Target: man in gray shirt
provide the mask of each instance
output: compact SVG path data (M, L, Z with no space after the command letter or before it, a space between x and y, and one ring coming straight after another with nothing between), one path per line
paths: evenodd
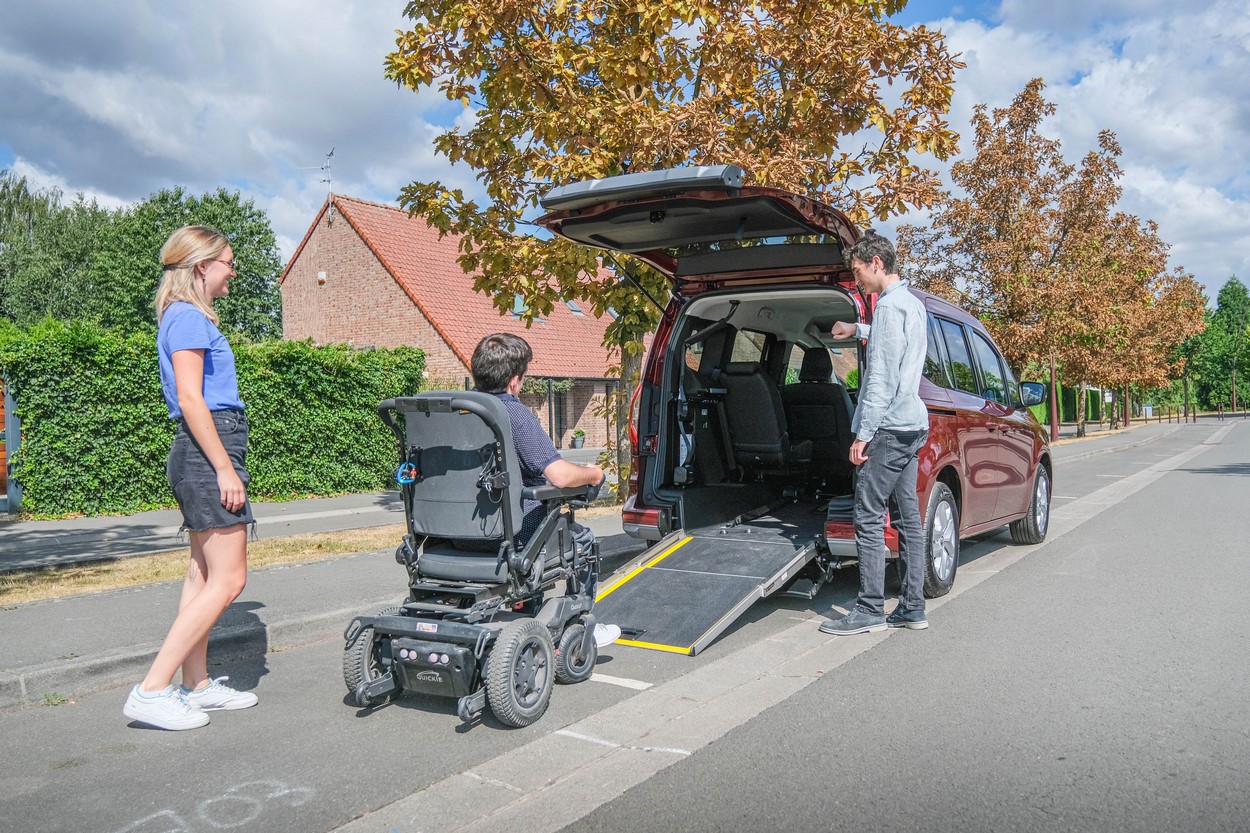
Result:
M861 588L856 604L845 617L821 622L820 631L842 636L878 631L890 628L927 629L923 593L925 552L917 491L917 456L928 436L928 412L918 392L927 347L925 307L896 272L896 253L890 241L869 229L847 252L861 297L878 294L872 327L839 321L832 329L833 338L867 337L866 366L852 423L855 438L849 451L850 462L857 467L854 516ZM905 572L898 608L888 617L884 614L885 518L891 496L899 509L898 535Z

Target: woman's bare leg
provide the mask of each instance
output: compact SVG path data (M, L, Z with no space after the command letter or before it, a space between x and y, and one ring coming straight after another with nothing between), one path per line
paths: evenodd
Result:
M206 655L209 632L219 617L244 588L246 581L246 525L240 524L232 527L190 533L192 560L183 588L179 612L141 687L142 691L150 693L158 692L171 684L176 671L182 667L184 685L192 689L207 679Z

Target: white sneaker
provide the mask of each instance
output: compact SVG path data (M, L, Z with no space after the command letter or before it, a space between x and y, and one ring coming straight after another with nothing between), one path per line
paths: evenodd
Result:
M202 727L210 722L209 715L190 703L172 684L157 694L143 694L137 684L130 692L123 709L124 715L138 722L158 728L173 731L192 729Z
M622 632L620 627L612 624L596 623L594 636L597 647L602 648L606 647L612 644L621 636Z
M182 692L188 702L204 711L221 710L235 710L248 708L258 704L258 697L250 692L240 692L223 684L229 678L224 676L216 679L211 679L205 688L191 691L183 687Z

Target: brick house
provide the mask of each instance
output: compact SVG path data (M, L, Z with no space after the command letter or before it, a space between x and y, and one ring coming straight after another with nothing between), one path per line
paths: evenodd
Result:
M569 447L574 429L583 429L587 447L602 447L610 433L608 423L595 407L615 380L608 377L609 355L602 343L608 320L598 319L572 302L557 305L550 315L527 329L516 315L497 311L487 296L473 290L473 279L458 265L459 239L451 234L441 238L437 230L399 208L335 195L324 204L280 278L285 339L379 347L414 346L425 351L427 388L462 389L470 378L470 357L481 337L493 332L512 332L525 338L535 350L528 377L550 379L571 390L521 396L560 447Z

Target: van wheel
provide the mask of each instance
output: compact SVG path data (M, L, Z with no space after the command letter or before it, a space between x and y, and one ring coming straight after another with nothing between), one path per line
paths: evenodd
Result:
M485 669L487 700L496 718L506 725L514 727L528 726L538 720L547 710L553 686L553 667L554 651L547 627L533 619L521 619L506 624L487 657Z
M924 595L928 598L936 598L948 593L954 582L959 560L959 510L952 492L946 484L939 482L933 486L928 503L925 524L925 566Z
M591 638L588 650L582 651L582 644L586 629L585 624L577 623L566 628L559 641L555 658L555 680L562 684L572 684L582 682L590 678L593 673L597 658L597 644Z
M1028 514L1009 525L1013 541L1016 545L1038 544L1044 541L1048 530L1051 497L1049 472L1044 465L1038 465L1033 492Z
M346 646L343 658L343 678L348 691L354 694L362 683L369 683L384 675L384 667L381 661L382 646L375 636L373 627L366 627L359 632L353 642ZM383 609L378 615L395 615L402 612L402 608L396 606ZM365 703L358 703L362 708L371 704Z

